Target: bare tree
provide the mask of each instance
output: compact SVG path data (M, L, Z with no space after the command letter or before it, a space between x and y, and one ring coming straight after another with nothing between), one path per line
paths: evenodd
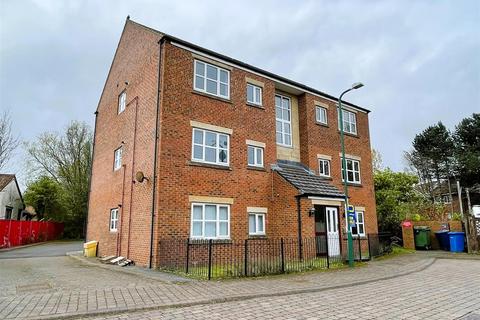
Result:
M60 185L65 192L66 202L66 221L70 221L70 225L78 226L77 230L71 232L79 234L83 225L82 221L86 218L87 208L88 192L90 169L92 162L92 150L93 136L90 128L84 123L74 121L68 126L63 134L46 132L42 134L33 142L26 144L26 149L28 156L28 161L30 172L36 177L46 176L50 177Z
M13 134L12 129L12 125L10 116L8 112L4 111L0 116L0 170L2 170L9 160L12 155L14 151L19 145L19 137Z

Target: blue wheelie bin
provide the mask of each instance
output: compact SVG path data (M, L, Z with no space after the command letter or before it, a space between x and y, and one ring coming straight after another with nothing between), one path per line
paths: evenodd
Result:
M440 248L443 250L449 251L450 249L449 231L447 230L443 230L435 232L435 235L438 241Z
M465 233L463 232L449 232L448 235L449 235L450 249L451 252L463 252L465 247L464 241Z

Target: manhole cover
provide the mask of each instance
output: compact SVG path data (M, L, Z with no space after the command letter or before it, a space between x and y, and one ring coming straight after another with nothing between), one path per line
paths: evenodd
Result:
M17 293L22 293L34 291L43 290L47 290L52 288L50 284L46 282L42 282L40 283L36 283L21 285L16 285Z

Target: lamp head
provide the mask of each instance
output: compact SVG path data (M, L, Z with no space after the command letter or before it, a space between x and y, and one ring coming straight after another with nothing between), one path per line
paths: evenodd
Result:
M358 89L364 86L364 84L360 82L355 82L357 83L352 84L352 89Z

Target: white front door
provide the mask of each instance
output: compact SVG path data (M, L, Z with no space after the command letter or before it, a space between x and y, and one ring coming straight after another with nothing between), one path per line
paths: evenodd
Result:
M331 207L326 207L327 232L328 250L328 256L336 256L340 255L340 246L338 224L338 212L337 208Z

